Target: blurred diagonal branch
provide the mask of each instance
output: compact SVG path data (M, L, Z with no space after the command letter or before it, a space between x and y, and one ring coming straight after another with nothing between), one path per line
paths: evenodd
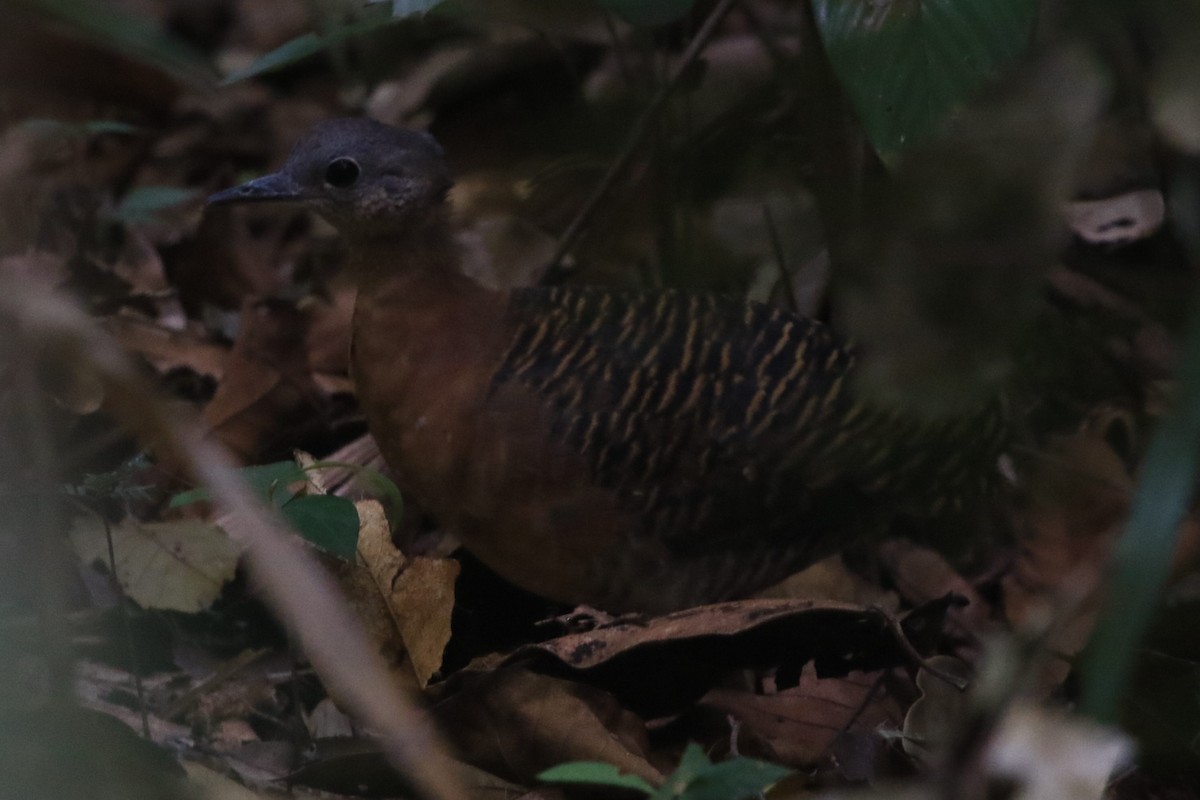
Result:
M0 289L0 317L21 345L12 352L37 354L67 368L93 375L105 389L107 409L130 431L146 442L177 457L209 489L215 502L232 520L225 526L229 535L244 546L248 566L272 608L294 631L331 694L376 732L394 765L417 786L422 796L438 800L456 800L465 796L452 775L449 757L437 736L389 676L385 664L346 605L331 578L301 546L278 517L257 500L232 469L231 462L217 446L206 440L198 426L175 416L134 368L116 344L67 299L40 287L7 280Z

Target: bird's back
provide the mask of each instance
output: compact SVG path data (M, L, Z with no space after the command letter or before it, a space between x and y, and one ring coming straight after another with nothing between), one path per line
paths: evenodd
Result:
M644 293L574 288L532 288L512 292L507 314L511 340L489 387L493 396L515 387L537 398L548 419L547 435L581 457L591 480L615 496L620 507L631 512L628 561L669 558L674 576L628 567L629 582L652 580L674 585L672 605L729 597L754 590L836 550L899 515L923 516L973 503L986 492L1001 443L1001 423L994 410L944 422L920 421L881 411L855 397L852 376L857 354L819 322L763 305L718 296L677 292ZM636 585L613 589L613 593L640 593Z

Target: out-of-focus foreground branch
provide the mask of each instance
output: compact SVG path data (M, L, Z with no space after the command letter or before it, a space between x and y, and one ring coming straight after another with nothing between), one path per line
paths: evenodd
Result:
M145 379L140 376L116 344L68 299L41 286L0 281L0 327L18 339L10 350L95 379L105 392L107 410L131 433L162 454L169 453L193 473L194 480L210 488L214 502L226 515L225 531L244 548L247 566L267 602L298 638L306 654L329 690L351 712L376 732L394 765L426 797L437 800L456 800L465 796L454 778L453 764L438 736L393 680L330 577L291 535L285 525L244 486L221 449L205 439L197 425L174 413Z

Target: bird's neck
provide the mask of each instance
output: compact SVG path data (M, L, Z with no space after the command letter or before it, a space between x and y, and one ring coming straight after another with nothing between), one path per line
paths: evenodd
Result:
M446 447L452 431L464 435L463 419L476 419L491 375L508 342L504 320L508 295L488 289L461 273L451 227L444 219L437 228L424 227L394 236L350 237L349 265L359 285L354 315L351 368L362 408L387 460L393 464L419 464L432 476L459 467L443 462L461 448ZM421 479L420 475L403 476L410 486Z
M388 352L396 353L399 347L411 363L448 356L460 360L467 354L491 350L500 333L506 293L486 288L461 272L459 254L450 221L443 212L397 232L350 236L348 266L358 286L354 325L355 360L388 362Z
M446 211L440 207L393 227L381 227L358 231L346 231L346 238L349 248L347 267L361 289L370 292L395 283L404 283L414 280L428 280L432 275L458 275L459 255L452 224Z

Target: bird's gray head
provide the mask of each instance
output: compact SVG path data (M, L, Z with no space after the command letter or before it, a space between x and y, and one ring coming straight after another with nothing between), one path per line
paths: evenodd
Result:
M319 123L297 144L279 171L212 195L208 202L215 204L242 202L300 202L323 216L344 233L358 235L397 233L422 222L439 210L452 183L441 146L427 133L396 128L369 119L343 118Z

